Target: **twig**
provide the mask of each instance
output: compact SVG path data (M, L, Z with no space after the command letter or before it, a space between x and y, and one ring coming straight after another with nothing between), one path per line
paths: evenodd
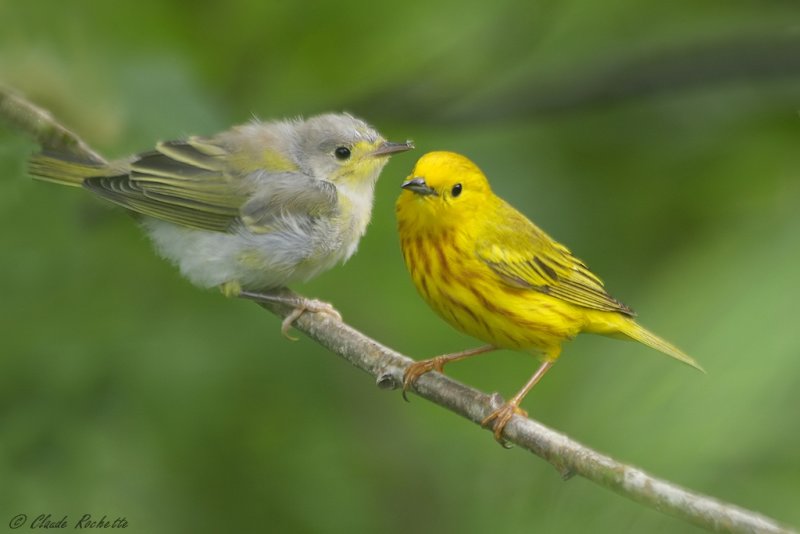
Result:
M102 164L106 163L105 159L93 150L75 134L55 120L49 112L35 105L9 88L0 85L0 118L5 118L11 125L28 133L44 148L66 152L90 161Z
M506 427L504 436L508 441L537 455L552 464L565 479L577 474L644 505L713 531L737 533L791 533L795 531L767 517L683 488L670 482L658 479L635 467L619 462L533 420L515 415ZM303 313L294 323L295 327L323 346L376 378L378 387L382 389L395 389L401 386L404 371L413 360L380 344L344 323L336 321L324 314ZM498 394L488 395L458 382L442 374L432 372L421 376L415 383L414 390L418 395L478 424L490 413L503 403ZM258 303L282 318L293 310L282 305Z
M506 427L504 436L508 441L534 453L552 464L565 479L577 474L642 504L711 530L738 533L792 533L790 529L767 517L682 488L672 483L655 478L640 470L597 452L533 420L515 416ZM395 389L401 384L404 371L413 360L384 346L347 325L324 314L304 313L295 321L294 326L325 347L376 378L378 387L382 389ZM0 86L0 117L5 117L18 127L31 134L45 148L66 149L77 157L103 162L103 158L92 150L76 135L58 123L50 114ZM419 378L413 387L417 394L478 424L503 402L498 395L487 395L438 373L428 373ZM293 310L281 304L258 303L283 318Z

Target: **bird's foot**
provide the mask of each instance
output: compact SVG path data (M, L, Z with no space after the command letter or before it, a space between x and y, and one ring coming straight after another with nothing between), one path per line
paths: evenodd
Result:
M299 297L295 303L293 311L282 321L281 330L282 334L287 338L296 342L297 338L292 336L288 333L294 322L305 312L320 313L328 315L333 319L340 322L342 321L342 315L329 303L315 299L310 299L303 297Z
M505 427L514 415L519 415L527 418L528 413L513 402L507 402L491 413L481 421L481 426L487 428L493 421L493 434L496 441L506 448L511 448L502 436Z
M404 373L403 380L403 386L402 395L404 400L408 401L407 394L408 389L414 384L419 377L433 370L443 372L444 365L449 361L448 355L444 355L416 362L407 367Z
M311 299L289 292L278 291L273 293L267 293L244 291L239 291L238 296L259 302L274 303L281 303L294 309L286 316L281 325L281 332L287 338L294 341L298 339L289 334L289 330L297 319L305 312L318 313L323 313L338 321L342 320L341 314L329 303L315 299Z

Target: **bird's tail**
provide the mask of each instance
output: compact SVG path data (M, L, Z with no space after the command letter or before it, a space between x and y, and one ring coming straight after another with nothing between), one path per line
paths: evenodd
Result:
M29 159L29 172L35 179L57 183L64 185L80 187L87 178L102 176L108 176L110 169L110 165L81 159L67 153L44 150Z
M659 351L688 365L700 371L705 373L704 369L698 362L670 343L657 336L640 325L630 318L618 314L614 314L615 320L607 322L603 321L595 322L587 331L614 337L620 337L637 341Z

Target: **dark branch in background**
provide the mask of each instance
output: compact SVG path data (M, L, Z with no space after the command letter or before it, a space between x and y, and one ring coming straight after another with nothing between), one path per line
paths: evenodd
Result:
M789 38L776 38L772 36L752 36L733 40L704 43L599 63L577 65L569 70L570 75L554 79L545 73L537 73L528 80L484 98L454 103L453 92L447 87L437 83L439 70L432 67L428 75L416 76L414 85L394 88L371 95L365 101L351 103L348 109L355 109L359 114L389 116L408 122L427 123L471 123L513 121L559 113L572 112L650 97L743 82L762 83L783 79L800 79L800 39L796 36Z
M515 416L506 427L505 437L508 441L534 453L552 464L565 479L577 474L642 504L710 530L739 533L791 533L790 529L764 516L682 488L672 483L655 478L640 470L597 452L535 421ZM384 346L347 325L322 314L304 313L295 322L296 327L318 343L374 377L380 389L395 389L401 384L404 371L413 360ZM31 135L45 148L67 149L77 157L99 161L104 160L74 134L56 122L51 115L18 96L0 88L0 115ZM497 395L490 396L437 373L428 373L418 379L414 387L417 394L478 424L503 402ZM293 310L279 304L260 304L280 317L284 317Z

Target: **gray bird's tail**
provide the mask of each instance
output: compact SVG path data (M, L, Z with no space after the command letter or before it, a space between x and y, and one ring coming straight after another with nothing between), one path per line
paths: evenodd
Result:
M35 179L57 183L70 186L80 187L87 178L102 176L107 176L114 172L109 165L86 160L67 153L44 150L29 159L29 172Z

